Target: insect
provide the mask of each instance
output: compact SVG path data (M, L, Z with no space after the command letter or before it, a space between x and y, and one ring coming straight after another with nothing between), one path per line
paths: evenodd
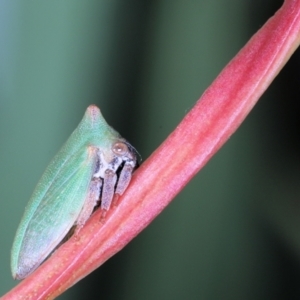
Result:
M87 109L82 120L66 142L50 163L37 185L26 208L14 240L11 255L11 264L12 274L15 279L23 279L31 273L44 261L66 236L72 227L81 228L90 216L95 208L99 205L104 214L108 211L111 205L114 195L122 195L131 180L132 173L138 164L137 160L138 152L111 127L105 121L98 107L91 105Z

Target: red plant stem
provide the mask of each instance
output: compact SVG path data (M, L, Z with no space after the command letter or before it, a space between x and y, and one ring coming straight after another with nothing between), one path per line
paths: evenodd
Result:
M298 46L300 35L300 0L286 0L282 7L252 38L247 44L225 68L182 121L166 140L136 172L129 187L120 200L119 205L108 213L104 224L99 222L100 212L96 212L80 232L63 245L36 271L1 299L53 299L103 263L121 249L153 220L183 188L191 178L195 175L226 141L238 127L262 94Z

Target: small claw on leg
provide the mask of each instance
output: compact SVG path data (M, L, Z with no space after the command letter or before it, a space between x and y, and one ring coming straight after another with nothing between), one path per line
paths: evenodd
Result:
M100 221L103 225L105 223L105 219L107 212L107 210L103 209L101 209Z
M120 198L120 195L116 193L113 198L112 202L112 206L115 207L117 206L119 198Z

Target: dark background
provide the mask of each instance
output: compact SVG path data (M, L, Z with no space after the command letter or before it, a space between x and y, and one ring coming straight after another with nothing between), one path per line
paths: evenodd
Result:
M145 159L166 138L224 66L277 9L283 1L265 0L203 0L195 1L139 0L85 1L76 0L28 2L0 0L0 170L1 174L0 187L1 206L0 217L1 258L0 294L4 294L17 283L11 278L9 265L10 251L15 231L31 192L48 163L79 122L87 106L92 103L97 104L108 122L133 144ZM299 51L292 58L239 129L219 152L160 216L123 250L64 294L58 299L299 299L300 221L299 122Z

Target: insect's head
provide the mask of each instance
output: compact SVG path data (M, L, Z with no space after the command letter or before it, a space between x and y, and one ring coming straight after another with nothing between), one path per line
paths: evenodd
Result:
M109 150L104 152L99 149L99 162L97 168L97 170L94 175L94 178L102 178L103 182L102 194L101 201L101 207L107 211L109 208L114 194L122 195L126 189L130 181L134 170L138 165L138 159L137 161L138 154L136 150L123 138L119 138L113 141Z
M132 171L139 166L139 155L135 148L130 145L125 139L121 138L116 138L111 144L110 148L99 148L99 159L94 177L99 177L104 178L104 173L106 170L110 170L117 174L118 174L125 165L130 167Z
M139 164L140 156L136 149L124 139L118 139L112 146L112 151L114 154L115 159L119 161L123 161L119 163L123 164L121 163L123 162L127 164L127 165L131 165L134 170Z

